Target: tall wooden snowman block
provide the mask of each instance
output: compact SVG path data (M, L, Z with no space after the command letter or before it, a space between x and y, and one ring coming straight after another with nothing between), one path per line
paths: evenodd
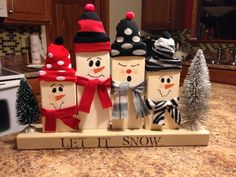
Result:
M85 12L81 16L77 23L78 25L78 30L74 39L75 45L76 60L77 80L77 89L78 111L78 115L81 121L79 129L106 129L110 127L110 107L112 107L112 103L110 99L110 89L111 85L110 68L110 57L109 53L111 49L109 37L106 34L103 25L98 16L94 11L95 10L94 5L88 3L85 7Z
M178 59L173 57L175 50L175 43L168 32L164 32L162 37L156 40L152 49L152 56L147 59L146 64L146 75L147 83L146 98L145 102L147 106L151 113L148 117L145 118L145 128L148 129L176 129L181 121L181 117L178 108L179 96L178 98L179 87L179 83L181 67L181 61Z
M132 129L137 129L142 128L143 124L143 117L148 116L148 111L143 101L143 96L145 85L144 81L145 71L145 63L146 45L142 41L140 36L140 32L137 25L133 19L135 14L132 12L128 12L125 19L122 19L119 23L116 28L117 32L116 39L112 45L111 55L112 57L112 97L113 101L112 118L112 129L123 129L127 128Z
M39 72L40 85L41 89L42 109L41 115L42 113L43 132L75 131L78 127L79 121L76 117L77 112L76 97L76 79L75 70L71 68L71 64L69 51L62 45L63 41L62 37L58 37L55 41L56 42L49 45L47 53L46 64Z

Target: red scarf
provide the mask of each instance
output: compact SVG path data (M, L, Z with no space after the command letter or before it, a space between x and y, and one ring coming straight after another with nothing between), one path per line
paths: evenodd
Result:
M77 84L81 86L84 86L84 90L82 95L78 109L78 111L80 111L88 113L90 112L90 108L95 94L96 88L98 91L98 95L103 109L107 108L112 107L112 103L109 96L107 88L110 88L111 86L111 80L110 76L107 80L103 81L102 81L98 79L94 79L90 80L86 78L79 76L77 76Z
M46 117L45 126L45 131L50 132L55 132L56 130L56 119L58 119L62 120L64 124L65 124L73 129L75 129L77 128L80 121L80 120L72 116L77 113L77 106L73 106L71 107L70 107L58 110L49 110L42 108L41 113L42 115Z

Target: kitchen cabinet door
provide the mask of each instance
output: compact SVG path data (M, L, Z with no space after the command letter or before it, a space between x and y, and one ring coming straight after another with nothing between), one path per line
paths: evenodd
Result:
M183 28L184 21L185 1L186 0L143 0L142 3L142 29L145 30L150 30L169 29L179 29Z
M61 35L64 39L64 45L70 52L72 60L72 65L75 66L74 45L73 40L75 36L77 29L77 21L80 17L80 16L84 11L84 6L88 3L92 3L95 5L95 9L98 14L99 14L100 18L103 22L106 32L109 28L108 24L109 22L109 5L108 0L53 0L52 7L52 22L47 27L48 39L48 44L52 42L58 35Z
M12 23L35 23L42 24L50 21L51 11L51 0L7 0L8 17L7 17L5 22Z

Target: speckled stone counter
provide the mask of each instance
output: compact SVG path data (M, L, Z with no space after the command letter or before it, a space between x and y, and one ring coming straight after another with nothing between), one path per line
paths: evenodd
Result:
M12 70L19 73L24 74L26 78L31 78L38 77L38 72L40 69L41 68L37 68L27 67L26 65L24 56L20 56L8 55L10 56L0 57L0 60L2 67Z
M6 67L6 68L17 72L25 75L26 78L31 78L38 77L38 71L41 69L35 68L28 68L25 66L10 66Z
M144 176L171 176L175 177L177 176L196 177L209 176L230 177L236 176L236 102L235 98L236 94L236 86L232 86L220 84L212 84L212 94L210 102L210 109L208 115L208 121L205 126L210 132L210 141L208 146L196 147L191 146L187 147L172 147L128 148L96 149L81 149L59 150L33 150L21 151L15 149L15 143L12 139L14 136L5 137L1 138L0 147L0 176L34 177L35 176L41 177L46 176L59 177L76 177L83 176L103 177L107 176L128 177L135 176L139 177Z

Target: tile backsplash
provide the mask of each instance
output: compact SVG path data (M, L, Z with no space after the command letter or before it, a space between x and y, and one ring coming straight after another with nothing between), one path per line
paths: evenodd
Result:
M29 39L29 35L33 33L36 33L41 34L41 26L27 25L10 25L0 24L0 57L3 57L8 55L12 55L19 56L25 53L28 53L30 49Z
M236 46L235 45L234 43L209 43L193 42L189 42L190 34L191 36L191 31L187 29L183 29L185 30L169 30L170 34L171 32L172 37L175 41L180 43L180 47L179 50L181 50L193 56L200 47L203 51L204 51L206 59L211 58L215 58L217 57L219 48L223 49L222 50L222 56L225 57L224 55L228 55L223 53L225 53L229 51L232 53L232 52ZM149 32L150 35L150 33L155 36L161 36L159 35L163 32L161 31L155 31Z

